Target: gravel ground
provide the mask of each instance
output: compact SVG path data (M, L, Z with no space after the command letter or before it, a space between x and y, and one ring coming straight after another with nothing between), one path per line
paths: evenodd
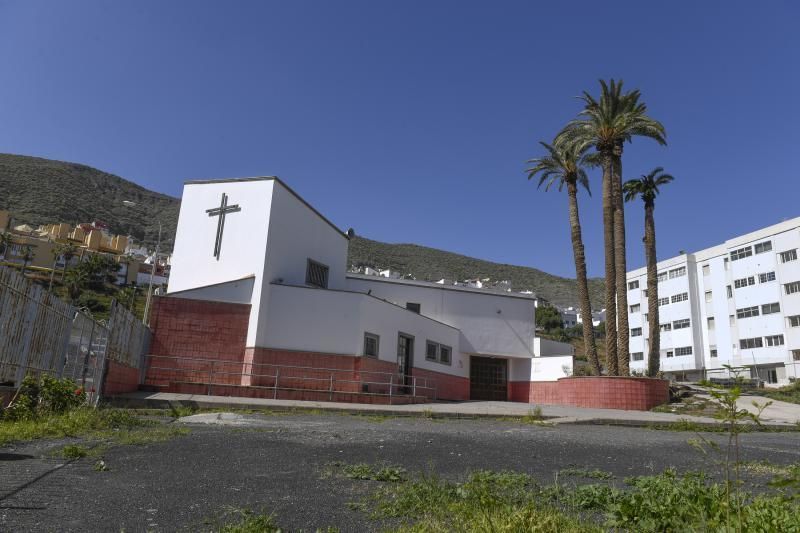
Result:
M116 446L102 454L109 471L100 472L93 469L97 458L87 457L72 462L52 458L51 452L74 440L41 441L0 449L0 531L208 531L232 508L274 513L277 524L291 530L336 526L343 531L373 531L381 526L348 505L375 489L376 482L353 481L331 473L331 463L392 463L413 472L432 472L455 480L476 469L512 470L530 473L546 484L562 468L596 468L613 473L618 478L662 472L666 467L719 473L719 467L687 444L693 433L619 427L566 425L548 427L496 420L446 420L415 418L371 419L352 415L248 415L230 420L224 425L182 422L192 429L192 434L145 446ZM800 462L800 433L750 433L742 436L743 460L786 464Z

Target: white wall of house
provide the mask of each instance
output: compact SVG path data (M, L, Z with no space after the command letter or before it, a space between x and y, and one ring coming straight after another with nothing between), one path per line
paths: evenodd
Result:
M800 316L800 293L787 293L786 285L800 280L800 260L784 260L782 253L800 249L800 217L732 239L720 245L693 253L665 260L658 264L659 273L668 272L680 265L686 265L687 275L679 278L667 279L659 283L659 297L668 297L686 290L689 301L668 304L659 308L661 325L690 316L691 328L661 333L662 369L666 372L677 373L692 370L719 374L724 365L750 367L753 375L772 381L771 385L783 385L796 376L800 357L800 327L792 327L791 316ZM631 363L632 369L643 369L646 364L647 344L647 322L642 319L647 310L647 299L642 295L647 283L645 268L627 273L629 282L638 280L639 288L628 291L630 305L640 304L640 309L629 314L631 328L643 327L643 336L631 338L631 353L640 351L645 354L644 361ZM690 344L694 350L692 356L665 358L665 351ZM741 345L743 340L756 339L762 346L750 347ZM758 312L751 317L742 312L754 307ZM774 313L764 310L772 304L779 304ZM749 280L737 287L736 280ZM779 335L782 341L769 341Z
M501 356L534 356L535 307L533 298L507 293L493 293L485 290L448 287L432 283L404 280L387 280L380 278L355 275L347 275L347 285L349 289L374 295L403 307L408 303L420 303L421 314L461 329L460 351L464 353Z
M196 300L215 301L231 303L247 304L251 303L255 277L251 275L250 277L225 283L221 283L204 287L177 292L170 292L169 294L176 297Z
M509 360L509 381L555 381L562 378L571 376L573 372L573 357L569 355L560 356L528 358L513 358Z
M362 293L271 284L270 307L263 323L264 347L346 355L363 355L365 333L371 333L379 336L379 360L397 363L398 334L403 333L415 337L413 366L443 373L465 377L469 375L469 358L457 350L460 332L455 328ZM426 343L429 340L452 348L451 364L447 364L426 360Z

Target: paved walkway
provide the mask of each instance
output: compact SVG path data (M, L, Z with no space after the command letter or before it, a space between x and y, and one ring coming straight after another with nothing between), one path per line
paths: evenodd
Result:
M315 409L353 413L417 416L427 415L445 417L521 417L531 414L535 406L530 404L510 402L476 402L438 403L407 405L385 405L269 399L198 395L141 391L115 396L115 402L135 406L165 407L176 404L189 405L205 408L274 409ZM541 405L542 415L547 418L549 423L598 423L643 426L648 425L667 425L686 420L702 424L718 424L714 418L667 413ZM777 425L792 425L800 416L794 419L780 417L764 421Z
M754 402L760 405L770 404L762 412L760 417L763 423L796 424L800 424L800 404L786 402L775 400L765 397L744 392L737 401L737 408L744 409L754 414L758 414L758 407L754 406ZM695 390L704 392L695 396L700 398L711 399L710 395L703 393L707 392L708 388L688 383L681 383Z

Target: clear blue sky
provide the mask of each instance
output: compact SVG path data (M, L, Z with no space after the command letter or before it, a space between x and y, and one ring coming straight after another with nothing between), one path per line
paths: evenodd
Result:
M656 204L659 256L710 246L737 234L800 215L797 155L800 151L800 7L791 1L743 2L489 2L443 1L119 2L0 0L0 151L80 162L111 172L153 189L179 197L184 179L278 174L338 226L381 241L418 243L495 261L534 266L560 275L574 276L565 194L540 192L524 176L525 161L540 154L537 141L550 139L580 108L574 97L585 88L597 93L597 78L616 77L641 90L653 116L666 124L669 147L641 139L626 147L623 176L630 179L661 165L677 177ZM593 173L594 198L583 197L581 206L590 275L603 275L599 175ZM641 203L628 208L629 266L643 266Z

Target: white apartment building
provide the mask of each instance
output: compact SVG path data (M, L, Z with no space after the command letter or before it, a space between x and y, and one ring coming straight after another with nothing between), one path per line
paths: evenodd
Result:
M728 240L722 244L693 253L687 253L658 262L661 368L668 376L678 379L695 379L727 376L726 365L741 369L741 376L763 379L768 386L780 386L788 384L800 376L800 261L797 256L800 245L800 217ZM645 371L648 348L647 285L646 267L627 273L630 332L631 370L638 373Z

